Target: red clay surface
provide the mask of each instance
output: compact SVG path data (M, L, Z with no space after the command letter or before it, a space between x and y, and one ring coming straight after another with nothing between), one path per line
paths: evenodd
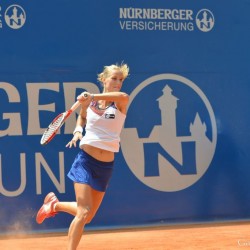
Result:
M152 228L143 228L123 230L96 231L86 232L83 236L78 249L99 250L133 250L137 249L148 250L173 250L178 249L193 250L200 249L204 250L245 249L250 249L250 222L242 222L238 223L197 225L171 226ZM27 236L23 235L13 236L9 238L5 237L0 237L0 250L61 250L66 249L67 242L67 238L66 234L48 234L46 235L31 235Z

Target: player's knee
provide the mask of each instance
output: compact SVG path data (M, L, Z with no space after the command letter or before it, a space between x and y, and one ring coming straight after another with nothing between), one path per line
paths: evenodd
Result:
M88 218L91 213L90 207L86 206L82 208L78 208L77 211L76 217L82 224L86 224L88 220Z

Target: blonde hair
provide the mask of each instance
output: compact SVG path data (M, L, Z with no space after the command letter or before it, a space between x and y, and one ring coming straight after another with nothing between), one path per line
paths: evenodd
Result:
M111 75L112 71L116 70L122 72L124 80L128 77L129 73L129 68L127 64L120 63L122 64L118 65L120 64L113 64L108 66L104 66L103 72L101 72L101 73L96 76L98 76L97 80L101 82L103 82L103 80L107 78Z

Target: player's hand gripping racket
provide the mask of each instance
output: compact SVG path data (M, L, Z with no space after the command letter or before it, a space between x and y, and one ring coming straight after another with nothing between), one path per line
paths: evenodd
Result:
M64 123L66 119L70 116L72 112L76 110L81 103L78 101L74 103L70 109L60 114L50 123L48 127L43 134L42 137L40 141L41 145L45 145L49 143L55 136L57 132L61 127ZM86 94L84 94L84 97L86 98L89 96Z

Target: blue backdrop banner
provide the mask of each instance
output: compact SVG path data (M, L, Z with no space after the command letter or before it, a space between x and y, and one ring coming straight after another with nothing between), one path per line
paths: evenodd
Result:
M248 1L179 1L162 0L152 1L78 0L30 1L0 1L0 185L0 232L34 231L47 230L58 231L68 227L72 219L70 215L60 214L38 226L35 221L36 213L48 192L54 191L60 200L75 200L72 182L66 177L79 148L68 149L64 146L71 139L79 109L70 117L53 140L46 146L40 146L41 136L48 125L56 115L70 108L79 93L85 90L95 94L103 91L97 80L97 74L103 70L103 66L123 62L130 66L130 75L123 84L123 91L130 95L127 118L122 132L120 150L116 157L114 173L102 205L95 218L88 227L124 227L128 226L239 220L248 220L250 213L250 164L250 137L249 132L250 114L248 110L250 103L250 54L249 50L250 38L250 7Z

